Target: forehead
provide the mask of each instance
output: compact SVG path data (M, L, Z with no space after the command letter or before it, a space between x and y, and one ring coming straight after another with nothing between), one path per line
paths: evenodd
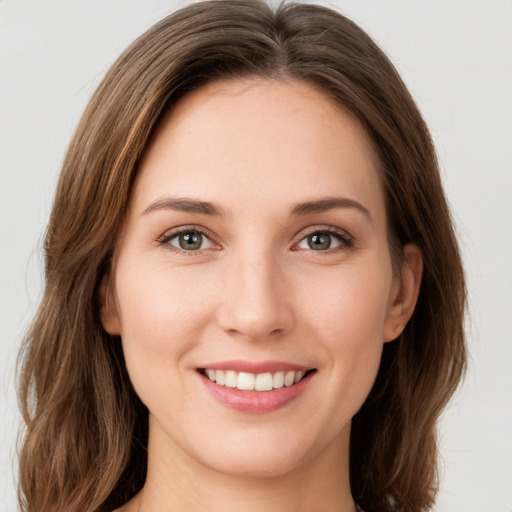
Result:
M194 197L223 203L228 208L235 207L237 199L247 200L246 205L254 203L259 198L269 204L273 201L292 203L314 197L342 194L367 203L380 214L385 210L376 154L360 123L332 100L309 84L304 82L254 79L212 83L185 96L162 118L145 152L133 192L133 202L142 208L144 202L168 194L175 196Z

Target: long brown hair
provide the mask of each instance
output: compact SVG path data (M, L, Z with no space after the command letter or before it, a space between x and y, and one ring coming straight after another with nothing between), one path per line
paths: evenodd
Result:
M45 293L39 310L23 345L19 394L26 430L20 453L19 503L24 512L87 512L112 510L129 500L144 484L147 456L147 411L132 389L124 364L120 340L103 331L99 317L98 287L109 266L141 155L163 112L182 96L208 82L253 76L302 80L314 85L358 118L378 152L387 205L390 245L395 262L400 260L401 248L411 242L418 246L424 258L424 274L418 303L412 318L399 339L385 345L378 377L368 399L353 420L350 454L350 474L353 497L368 512L420 512L432 507L437 485L436 420L455 389L465 367L464 333L465 287L461 261L430 135L419 111L392 64L366 33L345 17L327 8L303 4L282 4L274 9L259 0L215 0L193 4L168 16L135 41L114 64L91 99L72 140L64 162L45 241Z

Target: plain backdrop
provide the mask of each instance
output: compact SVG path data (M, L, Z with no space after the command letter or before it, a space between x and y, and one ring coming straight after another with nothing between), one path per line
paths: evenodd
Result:
M332 0L323 4L336 8L359 23L387 51L412 92L431 129L441 163L442 175L452 209L465 259L469 289L468 340L471 358L467 377L443 417L440 427L443 478L436 512L512 512L512 30L512 2L508 0ZM128 43L162 17L187 2L166 0L0 0L0 511L15 511L16 434L20 421L16 407L15 380L16 357L20 340L37 306L42 291L42 258L41 243L59 170L67 144L86 102L107 68Z

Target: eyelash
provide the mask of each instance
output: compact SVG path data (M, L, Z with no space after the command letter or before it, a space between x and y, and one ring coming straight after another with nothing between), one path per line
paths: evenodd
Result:
M206 249L190 250L181 249L170 244L171 241L183 234L198 234L207 239L214 245L218 245L213 236L203 228L196 226L183 226L166 233L161 237L157 241L160 246L167 246L171 251L189 256L194 256Z
M315 227L307 228L305 233L299 241L293 245L292 250L295 251L303 250L296 247L312 235L323 235L327 234L331 237L335 238L340 245L336 247L323 250L315 250L310 248L309 251L321 256L339 252L348 251L353 248L354 244L353 238L346 231L330 226L324 227ZM214 245L219 245L211 234L203 228L196 226L183 226L166 233L157 240L159 246L166 246L170 250L177 253L192 256L200 254L207 249L189 250L181 249L170 244L171 241L183 234L198 234L210 241Z
M329 248L326 250L320 250L308 249L312 252L320 256L327 255L338 252L347 251L354 247L354 240L346 231L330 226L320 228L316 227L307 228L305 233L299 241L299 242L293 245L295 247L312 235L324 235L326 234L336 239L341 244L337 247ZM301 249L292 249L296 251Z

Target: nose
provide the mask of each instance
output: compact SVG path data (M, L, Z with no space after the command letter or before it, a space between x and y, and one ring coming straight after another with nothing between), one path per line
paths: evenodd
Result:
M225 280L226 289L222 291L223 300L221 306L218 310L218 324L220 328L231 335L238 336L251 341L263 340L278 337L290 332L294 328L295 321L292 306L292 298L283 271L272 257L260 253L259 256L254 254L250 257L241 256L230 263Z

